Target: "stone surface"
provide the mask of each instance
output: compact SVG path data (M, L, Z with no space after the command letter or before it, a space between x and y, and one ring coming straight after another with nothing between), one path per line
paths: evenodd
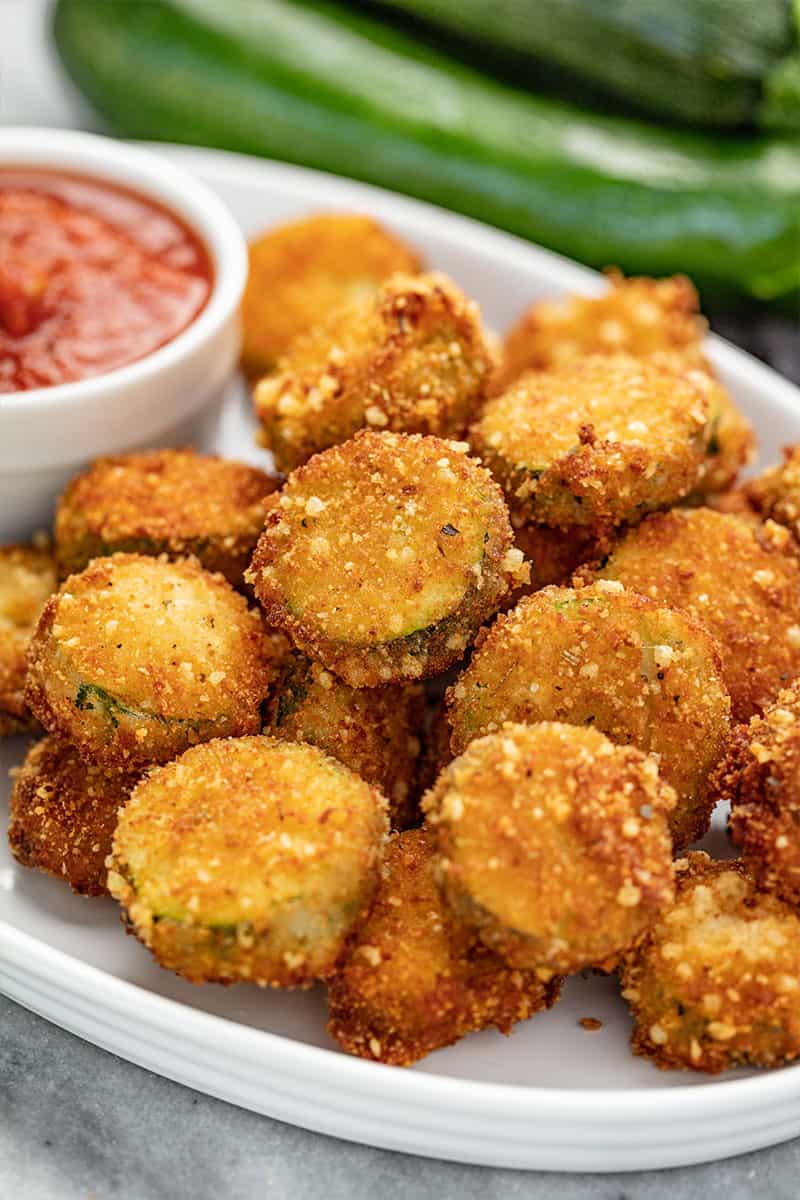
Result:
M411 1200L426 1195L537 1200L559 1195L560 1200L745 1200L754 1196L795 1200L800 1169L800 1140L741 1158L694 1168L616 1176L547 1175L461 1166L361 1147L297 1129L235 1108L160 1078L85 1043L0 997L0 1198L11 1200L203 1200L208 1197L242 1200L256 1196L366 1200L382 1194L397 1200ZM0 122L96 128L96 122L60 76L44 39L46 0L0 0ZM796 326L788 318L719 314L713 323L722 332L800 382L800 342Z

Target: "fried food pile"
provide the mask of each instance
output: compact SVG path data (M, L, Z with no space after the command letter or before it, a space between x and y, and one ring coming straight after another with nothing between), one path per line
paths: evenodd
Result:
M501 345L454 281L424 269L416 250L366 216L330 213L295 222L255 239L243 313L245 356L265 460L261 469L188 450L157 449L100 459L71 481L58 504L51 546L0 548L0 733L44 729L15 776L8 838L17 861L65 880L79 894L114 897L125 925L163 966L194 982L328 988L330 1036L349 1054L404 1066L473 1032L494 1027L504 1032L557 1002L565 976L589 970L616 973L634 1018L633 1049L661 1067L715 1072L738 1065L775 1066L800 1056L800 446L787 449L784 463L737 489L755 445L752 431L705 356L697 297L689 280L609 277L603 295L533 303ZM706 834L717 802L729 802L738 861L717 861L689 848Z

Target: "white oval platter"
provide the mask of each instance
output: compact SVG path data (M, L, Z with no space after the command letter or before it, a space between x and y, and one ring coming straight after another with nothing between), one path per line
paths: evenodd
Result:
M780 1142L800 1133L800 1065L766 1073L738 1071L720 1078L661 1072L628 1052L629 1019L613 978L574 978L554 1010L518 1027L509 1039L491 1031L472 1036L407 1071L348 1058L326 1037L324 993L265 992L251 987L195 987L157 968L136 940L124 937L113 902L74 897L61 883L15 866L3 839L0 848L0 990L60 1026L157 1073L257 1112L338 1137L415 1154L496 1166L574 1171L615 1171L666 1167L712 1160ZM159 151L197 174L223 198L249 235L276 222L325 208L367 211L397 230L480 301L488 323L500 331L534 298L600 288L599 276L575 264L471 221L399 196L304 169L219 152L160 146ZM800 392L773 372L717 338L709 339L709 353L724 379L759 430L764 462L776 459L781 444L800 439ZM222 452L258 463L244 386L238 380L230 388L213 444ZM21 760L25 742L19 738L0 747L0 813L5 816L8 768ZM724 817L719 813L708 846L725 856ZM602 1020L601 1030L588 1033L578 1022L584 1015Z

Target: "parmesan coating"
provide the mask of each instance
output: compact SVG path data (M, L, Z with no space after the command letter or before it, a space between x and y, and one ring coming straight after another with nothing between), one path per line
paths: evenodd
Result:
M25 703L24 692L27 666L26 658L29 641L44 603L56 587L56 572L52 556L47 550L30 546L9 545L0 547L0 737L36 728L36 722Z
M190 749L173 762L152 771L134 791L118 820L108 875L108 888L123 908L123 919L161 965L194 981L230 983L245 980L272 987L307 986L331 973L349 932L371 903L388 826L385 798L342 764L311 746L263 737L216 740Z
M382 286L377 296L331 312L325 320L293 341L273 372L258 384L254 393L255 411L262 425L262 439L282 471L292 470L320 451L348 440L361 427L446 436L462 434L483 401L494 360L482 329L478 307L442 274L419 276L395 275Z
M384 279L396 272L417 273L423 266L415 251L369 216L347 213L320 213L269 229L249 243L249 274L242 305L243 343L243 364L249 373L258 375L273 367L294 337L325 318L332 309L373 296Z
M422 804L438 840L438 881L452 910L475 927L483 941L513 966L538 970L541 978L594 966L612 970L619 957L638 938L673 895L672 848L665 815L675 802L674 790L660 780L656 760L631 747L617 746L596 729L546 722L535 725L505 724L499 732L477 739L443 773Z
M629 744L657 756L661 778L675 789L678 800L668 819L675 845L682 848L706 833L714 800L708 789L708 775L725 751L730 727L730 701L722 676L719 654L711 637L697 622L612 583L604 582L582 589L549 587L527 598L481 636L470 664L448 693L453 752L460 753L476 737L498 730L506 720L533 724L546 719L594 727L622 746Z
M795 1059L800 1051L800 918L776 897L758 892L742 862L714 862L699 851L676 863L677 892L674 904L663 912L637 947L626 957L622 972L623 996L628 1000L636 1022L632 1040L633 1053L649 1056L661 1069L678 1068L714 1073L740 1065L774 1067Z
M53 737L46 737L31 747L23 764L16 775L10 803L9 844L14 856L21 865L38 869L65 880L76 893L91 896L107 895L106 864L119 811L139 778L136 773L107 770L91 765L73 748Z
M220 575L211 575L190 558L171 563L165 559L122 554L93 560L81 574L69 577L46 605L31 642L26 697L32 711L48 731L75 745L92 762L115 769L165 762L193 744L221 735L242 735L260 730L259 706L269 687L261 619Z
M800 905L800 681L795 681L789 688L781 692L762 717L753 717L749 723L738 728L727 755L715 774L719 797L730 802L732 809L730 827L734 843L741 847L743 859L760 887L776 893L795 906Z
M707 396L687 378L624 355L610 357L594 356L548 374L526 373L506 392L490 400L470 432L470 443L501 484L517 523L545 524L558 527L585 526L601 531L626 521L638 520L643 513L677 502L694 489L702 475L710 407Z
M713 496L733 487L742 469L754 460L756 448L756 440L753 427L740 411L730 394L713 373L709 364L705 366L685 371L685 377L707 397L709 408L709 419L704 468L695 490L698 497ZM675 363L675 369L681 371L681 363Z
M508 1034L514 1023L556 1003L562 980L555 976L543 982L534 971L511 969L443 905L434 878L434 842L429 829L418 829L396 835L389 840L381 880L369 917L350 944L345 959L329 984L329 1033L350 1054L395 1065L409 1065L472 1032L493 1026Z
M516 545L523 553L530 567L530 580L514 592L512 599L515 603L523 596L550 585L567 583L578 568L600 557L603 541L598 541L586 527L576 526L565 530L548 526L519 523L517 518L511 517Z
M703 623L717 641L721 655L723 675L731 697L733 718L741 723L760 711L800 672L800 563L789 534L773 522L757 527L749 520L704 508L679 510L651 516L622 540L598 574L599 578L621 581L625 586L686 613Z
M481 624L496 612L510 588L528 578L523 556L512 544L512 531L502 494L487 471L465 453L466 446L432 437L363 432L347 443L318 455L289 477L281 492L271 500L265 528L247 575L271 625L283 629L299 649L357 688L432 676L459 660Z
M174 450L164 449L97 459L87 470L73 479L58 503L55 526L56 555L61 578L82 571L92 558L127 552L174 558L194 555L207 570L222 573L235 587L242 587L244 573L264 522L266 497L279 485L277 477L247 465L188 449Z
M765 471L761 476L748 482L744 489L745 497L765 519L771 519L790 530L796 539L800 540L800 445L784 447L783 462Z
M704 356L702 343L708 324L699 314L697 292L689 280L682 276L660 279L644 277L624 278L618 271L610 271L608 292L599 297L569 296L562 300L534 303L505 338L503 364L495 382L499 389L510 386L525 370L550 371L572 364L587 356L625 353L685 376L709 397L710 416L705 471L696 488L699 494L711 494L731 487L741 468L752 459L755 441L752 429Z
M267 707L264 729L277 738L310 743L342 762L388 797L391 828L404 829L418 821L418 808L415 785L424 710L423 686L414 684L355 690L323 667L296 653L288 655Z
M644 277L625 278L615 270L608 274L609 288L602 296L569 295L561 299L534 303L507 334L504 343L500 384L506 387L528 369L543 371L561 368L589 355L626 353L635 357L669 365L678 354L689 366L702 366L701 342L708 326L699 314L697 292L689 279L683 276L659 279Z

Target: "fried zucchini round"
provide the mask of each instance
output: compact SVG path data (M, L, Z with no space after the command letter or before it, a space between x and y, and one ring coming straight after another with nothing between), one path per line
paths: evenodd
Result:
M139 777L137 773L111 771L91 765L76 749L53 737L46 737L31 747L15 778L11 797L8 837L12 854L22 866L38 869L65 880L76 893L91 896L107 895L106 859L110 852L119 810L127 800Z
M262 426L262 443L272 451L279 469L290 471L320 451L348 440L361 427L446 436L462 434L482 403L494 361L482 329L478 307L442 274L393 277L382 286L377 296L335 311L313 329L294 340L272 374L265 377L254 390L255 409Z
M27 665L26 659L29 640L45 602L57 586L55 565L50 551L31 546L9 545L0 547L0 737L36 728L36 722L25 703L24 694Z
M468 447L429 436L363 432L347 443L318 455L290 476L279 495L274 497L247 578L264 608L269 624L285 630L298 648L355 687L374 686L434 675L459 660L480 625L496 611L512 585L528 578L523 556L512 544L512 531L501 491L487 471L465 453Z
M800 672L800 564L787 531L771 522L759 527L743 518L705 508L675 510L649 517L622 540L598 574L600 578L621 581L625 586L688 614L703 623L719 644L723 675L731 697L733 718L741 723L760 711Z
M741 847L743 859L760 887L778 894L788 902L800 907L800 680L782 692L764 714L737 729L726 757L717 770L715 780L719 797L731 803L730 829L734 843Z
M162 449L98 459L83 473L74 478L58 502L55 525L56 555L61 578L82 571L92 558L125 552L177 558L193 555L209 570L222 573L235 587L242 587L243 575L264 522L266 496L278 487L278 478L251 466L186 449Z
M421 685L414 684L365 689L353 689L323 667L299 654L288 654L265 711L265 730L277 738L310 743L342 762L388 798L391 828L404 829L415 823L419 816L415 786L424 708L424 699Z
M483 634L469 665L448 693L453 752L460 754L474 738L499 729L505 721L532 723L548 720L593 726L616 742L658 755L661 778L675 789L677 802L668 819L675 846L685 846L705 834L715 801L708 787L709 774L725 751L730 728L730 701L722 676L719 654L711 637L697 622L612 583L603 581L582 589L548 587L527 598Z
M625 278L614 270L609 273L609 290L601 297L569 296L564 300L535 303L505 338L502 367L494 380L497 391L509 386L526 370L555 370L591 355L625 353L686 376L709 397L710 415L705 471L696 488L698 494L712 494L730 487L752 456L755 443L753 430L713 371L703 352L702 341L708 324L699 314L697 293L689 279L679 276L662 279L642 277Z
M305 986L331 973L349 932L371 902L388 826L385 798L342 764L312 746L261 737L216 740L190 749L174 762L152 771L135 790L120 816L114 838L107 886L124 910L124 919L161 965L191 980L227 983L244 980L275 987Z
M600 530L639 518L643 513L677 502L695 487L702 473L708 425L708 398L687 378L621 354L613 357L595 356L549 374L528 373L504 393L490 400L470 432L470 443L501 484L513 514L527 523L560 527L585 526Z
M666 817L675 800L673 789L659 779L656 759L631 747L617 746L595 729L543 721L537 725L505 724L499 732L475 740L443 773L422 804L435 831L439 850L438 879L449 904L457 915L475 927L483 941L512 966L569 973L594 965L609 970L673 896L672 849Z
M94 560L81 574L69 577L46 605L31 642L26 697L31 709L47 730L74 744L92 762L116 769L166 761L193 744L215 737L259 732L259 706L269 687L261 619L220 575L211 575L190 558L171 563L165 559L123 554Z
M709 408L709 421L703 472L694 491L700 497L722 493L733 487L741 471L755 457L756 443L753 427L739 410L730 394L708 367L689 369L685 377L707 396Z
M348 947L347 956L328 985L330 1013L328 1031L345 1050L354 1055L394 1065L409 1065L471 1033L494 1025L508 1035L513 1024L555 1004L562 983L558 976L541 981L535 972L510 968L444 906L434 879L434 843L429 829L415 829L393 836L388 843L381 881L369 916Z
M773 1068L796 1058L800 1052L800 918L776 897L760 893L741 862L715 862L700 851L676 863L677 890L674 904L662 913L637 947L626 958L622 973L623 994L628 1001L636 1021L632 1042L634 1053L648 1056L662 1069L677 1068L713 1073L742 1064Z
M590 355L626 353L638 358L671 362L677 354L690 366L703 364L701 342L708 326L699 314L697 292L689 279L683 276L658 279L643 277L624 278L619 272L613 271L608 274L609 287L605 295L592 297L573 295L557 300L535 302L523 315L504 340L502 368L499 377L501 385L507 386L529 368L540 371L560 368Z
M243 365L250 374L260 374L272 368L294 337L325 318L332 309L374 295L385 278L396 272L416 273L423 268L420 258L407 244L368 216L346 213L321 213L267 230L249 244L249 274L242 305L243 343Z
M748 501L764 519L771 519L790 530L796 539L800 540L800 445L784 447L783 462L765 471L758 478L748 481L743 490Z

